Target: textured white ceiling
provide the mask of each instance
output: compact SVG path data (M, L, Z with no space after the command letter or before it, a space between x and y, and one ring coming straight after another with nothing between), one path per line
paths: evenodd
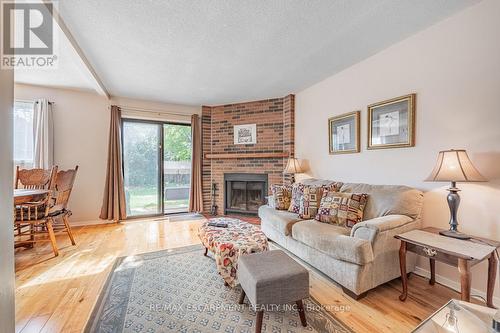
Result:
M16 68L14 72L14 79L16 83L20 83L53 87L59 87L83 90L95 90L95 84L92 77L90 76L80 60L78 55L67 38L54 21L55 33L57 37L57 43L55 46L55 53L58 57L57 67L55 69L35 68ZM16 29L22 29L22 27L16 27Z
M79 44L109 91L113 95L167 102L190 104L221 104L280 96L298 91L357 62L477 1L459 0L237 0L168 0L65 0L59 2L60 13Z

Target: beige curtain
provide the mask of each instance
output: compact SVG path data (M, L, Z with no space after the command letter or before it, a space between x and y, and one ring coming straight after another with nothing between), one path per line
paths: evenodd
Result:
M46 99L40 99L35 102L33 116L33 167L36 168L50 169L54 163L54 138L53 115L52 104Z
M198 114L194 114L191 118L192 144L192 151L191 174L191 184L189 206L189 212L201 212L203 209L202 184L202 160L201 137L200 122Z
M108 153L107 171L106 182L104 191L103 204L101 210L100 218L103 219L116 221L126 219L126 204L124 187L122 163L121 119L121 111L119 107L115 106L111 106L110 130L109 134Z

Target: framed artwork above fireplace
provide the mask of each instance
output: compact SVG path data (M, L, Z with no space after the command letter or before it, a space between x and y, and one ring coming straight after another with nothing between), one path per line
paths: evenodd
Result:
M257 142L257 135L256 124L247 124L245 125L234 125L234 144L256 144Z

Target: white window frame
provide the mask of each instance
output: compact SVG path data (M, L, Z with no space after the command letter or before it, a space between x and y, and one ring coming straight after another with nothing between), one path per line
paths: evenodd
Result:
M14 146L14 150L13 155L14 161L13 161L15 166L26 167L24 168L29 168L33 167L34 162L34 158L33 153L31 159L20 159L16 160L15 157L15 144ZM36 101L27 100L15 99L14 102L13 109L13 113L17 112L16 111L16 104L21 103L28 104L32 105L32 112L34 112L34 102ZM13 130L15 131L16 127L13 119ZM14 134L14 145L15 143L15 133ZM13 117L14 119L14 114Z

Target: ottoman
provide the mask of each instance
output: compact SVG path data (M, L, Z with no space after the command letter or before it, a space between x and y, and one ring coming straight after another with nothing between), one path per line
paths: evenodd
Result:
M226 286L235 287L238 283L237 277L238 259L241 255L258 252L268 251L268 241L266 236L260 229L253 225L237 219L222 217L220 218L214 218L201 224L198 231L198 234L202 243L205 248L205 255L211 250L216 262L217 270L223 279ZM209 222L228 222L228 228L208 226Z
M257 315L255 332L261 332L263 315L265 309L275 309L278 305L296 302L297 307L302 325L307 326L302 299L309 297L309 273L305 268L292 259L281 250L274 250L272 251L243 255L239 258L237 274L242 290L238 304L243 304L246 295L254 308L255 308Z

